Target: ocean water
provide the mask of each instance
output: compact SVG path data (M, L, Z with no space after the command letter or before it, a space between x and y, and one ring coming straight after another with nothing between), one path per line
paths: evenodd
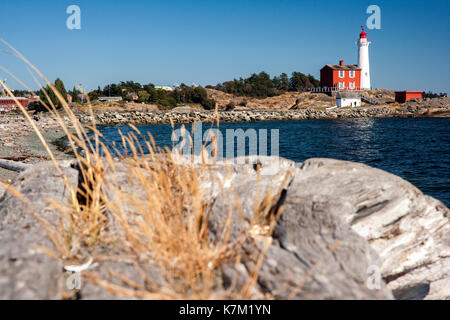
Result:
M270 155L271 139L277 133L271 133L271 129L278 129L279 141L279 155L297 162L300 162L313 157L324 157L359 162L393 173L409 181L425 193L438 199L450 207L450 118L416 118L370 119L362 119L312 120L221 123L219 128L226 140L227 129L241 129L245 131L253 128L260 139L267 129L268 150ZM172 147L172 129L170 125L143 125L138 127L143 134L151 133L157 145L163 147ZM119 132L126 133L131 130L128 126L100 127L102 133L107 141L116 145L121 145L121 138ZM204 133L212 124L204 123L202 127ZM192 127L187 124L186 129L190 132ZM247 146L246 153L252 153ZM180 128L177 124L175 129Z

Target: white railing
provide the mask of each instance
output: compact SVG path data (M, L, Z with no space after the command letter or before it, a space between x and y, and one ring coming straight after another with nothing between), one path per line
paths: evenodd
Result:
M307 88L303 87L299 88L299 91L319 92L328 92L347 91L359 91L363 90L359 87L349 88L340 88L337 86L333 86L335 87L325 87Z

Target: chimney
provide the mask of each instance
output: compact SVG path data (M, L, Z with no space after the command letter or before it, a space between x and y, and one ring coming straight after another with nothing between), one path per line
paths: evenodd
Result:
M340 60L339 63L340 66L344 66L344 60Z

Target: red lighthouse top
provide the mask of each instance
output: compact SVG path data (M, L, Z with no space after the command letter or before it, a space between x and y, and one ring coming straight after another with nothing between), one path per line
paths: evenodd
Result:
M367 35L364 30L364 26L361 26L362 30L362 32L360 34L360 39L367 38Z

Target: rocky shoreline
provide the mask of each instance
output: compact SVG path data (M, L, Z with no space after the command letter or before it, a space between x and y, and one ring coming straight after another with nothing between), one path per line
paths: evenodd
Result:
M389 118L450 116L450 106L446 106L439 108L432 108L420 106L406 106L402 107L382 106L370 106L372 107L332 109L331 110L323 109L309 109L269 110L245 110L219 111L216 113L212 111L200 110L168 111L153 111L149 112L135 111L97 111L94 115L95 119L87 112L78 112L77 115L81 123L90 124L94 119L97 124L106 126L134 124L165 124L173 122L175 123L212 122L219 120L221 122L241 122L264 121L291 120L322 119L357 118Z
M50 159L45 148L30 124L24 116L19 114L0 115L0 160L13 161L17 161L26 164L33 164L48 160ZM66 137L65 133L61 128L58 122L50 116L40 116L36 123L53 154L60 160L73 158L73 156L64 151L58 144L58 141ZM18 173L0 166L0 181L8 181L14 178ZM65 118L64 120L69 129L71 126L69 119Z
M297 104L288 109L238 109L230 111L221 110L217 112L187 107L182 107L167 111L155 110L128 110L124 108L117 110L103 109L95 109L93 118L90 112L77 109L74 112L82 124L88 126L94 121L97 125L108 126L125 125L182 123L205 122L243 122L316 119L381 118L428 117L450 117L450 111L449 98L443 99L430 99L423 102L409 102L400 106L385 105L375 106L366 106L359 108L327 109L323 108L303 107ZM19 161L27 163L34 163L49 159L47 152L31 126L22 114L18 114L0 115L0 159ZM65 135L58 122L48 114L41 113L34 119L57 159L71 159L72 155L62 148L59 142ZM0 181L7 181L13 178L17 174L0 167ZM67 127L72 127L68 117L63 117Z

